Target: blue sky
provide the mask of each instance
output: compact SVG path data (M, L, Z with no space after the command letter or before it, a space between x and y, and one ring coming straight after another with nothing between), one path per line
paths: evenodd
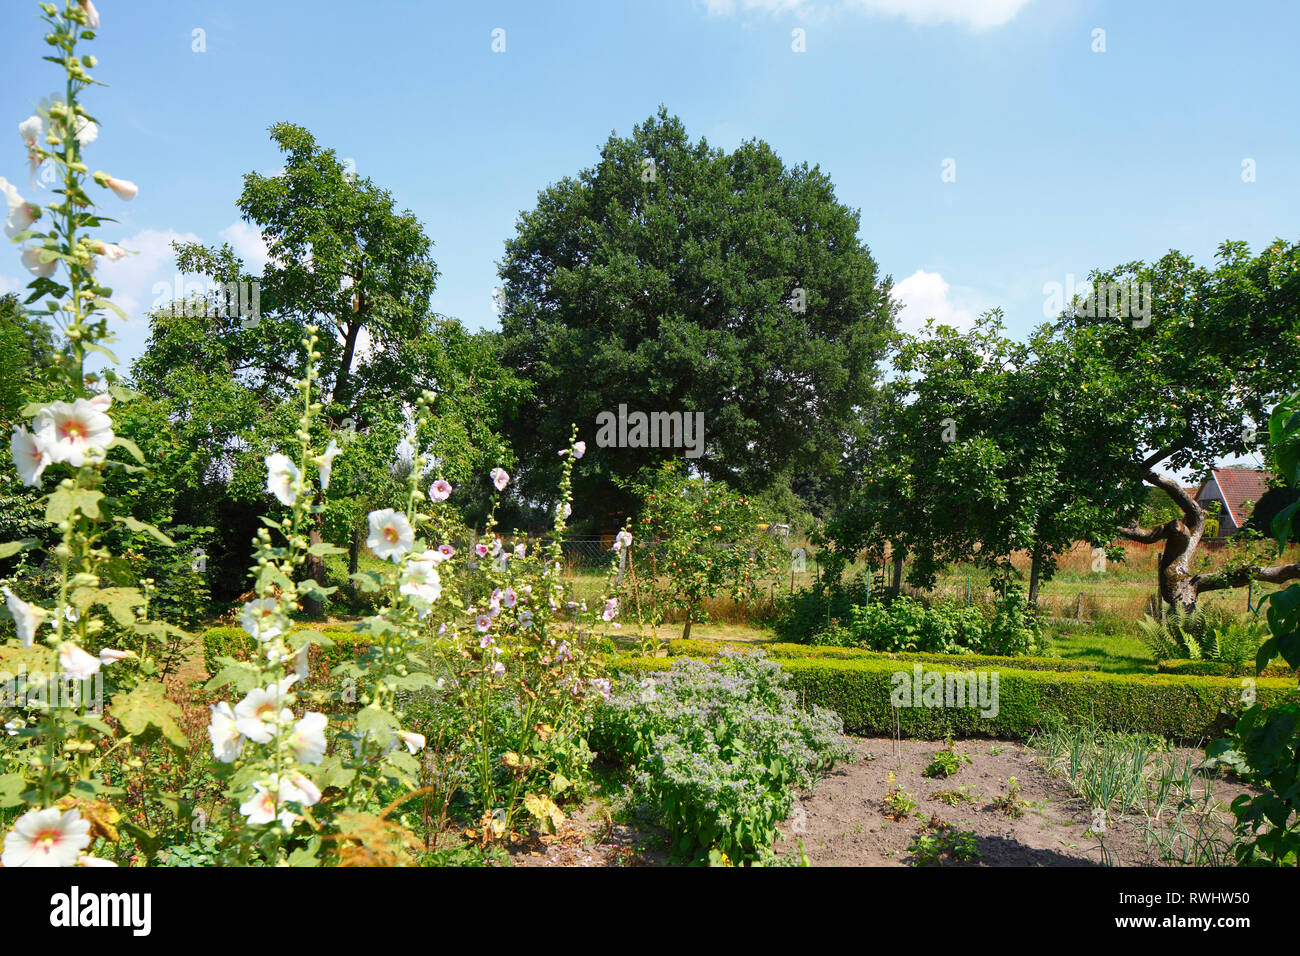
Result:
M433 306L473 327L492 327L496 264L520 211L533 207L539 188L592 164L610 131L627 134L662 103L696 136L728 149L751 136L767 140L787 162L819 163L844 203L861 210L861 237L898 285L909 328L930 315L961 326L986 307L1001 306L1020 335L1044 319L1044 284L1177 248L1207 262L1222 239L1243 239L1256 248L1300 223L1299 138L1291 70L1300 6L1292 3L1098 2L1091 0L701 0L436 3L226 0L218 8L195 0L97 0L103 23L93 47L106 88L89 92L86 103L105 128L90 149L91 166L137 181L142 193L127 205L105 193L105 210L121 220L105 236L141 253L102 272L136 320L120 330L122 358L138 355L155 283L176 278L167 242L175 236L231 242L255 259L258 237L237 221L242 174L280 165L265 129L281 119L304 125L424 221L442 274ZM9 0L0 13L0 60L8 66L0 107L12 130L0 171L32 198L16 126L57 83L31 3ZM0 250L0 291L29 281L15 250ZM505 52L491 49L497 28L505 31ZM1242 181L1245 160L1254 161L1255 182ZM956 181L940 175L951 158Z

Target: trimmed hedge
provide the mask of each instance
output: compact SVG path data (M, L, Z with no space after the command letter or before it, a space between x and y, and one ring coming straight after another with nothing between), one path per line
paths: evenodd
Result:
M221 657L230 657L246 661L254 651L257 643L242 627L221 626L208 629L202 636L204 664L209 676L214 676L220 668L218 661ZM294 630L314 630L327 636L333 642L333 646L325 647L314 645L308 650L309 658L314 662L319 657L327 668L331 668L352 657L369 645L369 635L356 632L351 624L324 624L316 626L295 627Z
M1241 682L1235 678L1164 675L1127 675L1081 671L1068 672L980 667L974 671L998 674L998 713L984 718L977 707L891 706L892 675L902 672L911 682L914 662L873 659L789 658L778 661L805 704L833 708L843 719L846 732L872 736L892 735L896 728L903 736L937 740L947 736L1025 739L1057 718L1069 721L1088 718L1111 730L1154 733L1180 741L1194 742L1220 735L1241 710ZM1255 681L1259 701L1270 704L1296 689L1293 679L1262 678ZM670 658L627 658L611 661L612 671L649 672L670 668ZM923 674L969 674L969 669L920 664Z
M747 642L724 642L694 639L674 639L667 642L670 656L704 657L713 656L724 646L737 650L762 650L774 659L801 659L806 658L856 660L860 659L917 662L952 665L960 669L975 667L1008 667L1020 670L1042 670L1063 672L1086 671L1097 671L1101 669L1095 662L1024 656L958 655L918 652L881 652L860 648L782 643L762 644Z
M1157 664L1157 672L1162 673L1198 676L1221 676L1228 677L1255 676L1253 664L1248 666L1247 674L1235 673L1233 666L1227 663L1201 660L1174 659L1162 661ZM1290 677L1295 680L1296 671L1279 660L1265 668L1261 677Z

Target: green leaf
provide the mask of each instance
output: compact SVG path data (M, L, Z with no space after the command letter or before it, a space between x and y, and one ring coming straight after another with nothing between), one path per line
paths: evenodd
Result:
M160 683L141 683L124 696L115 696L111 709L112 714L127 733L134 737L140 737L156 729L171 744L178 749L188 749L190 743L177 722L184 716L179 706L166 698L164 686Z
M169 547L174 547L175 543L170 537L153 525L130 516L124 516L115 519L132 531L138 533L147 533L163 544Z
M124 448L135 458L137 462L143 464L145 459L141 451L135 443L131 440L118 434L110 444L109 448L118 447Z
M21 805L24 801L22 795L27 789L26 779L20 774L11 774L0 775L0 808L6 808Z
M33 538L25 538L17 541L7 542L0 544L0 559L7 558L22 551L30 548L39 543L37 539Z
M103 493L90 489L62 487L50 494L45 516L47 522L57 524L70 518L75 514L80 513L95 519L100 518L99 503L104 497Z
M346 549L334 545L326 542L318 542L311 545L307 550L309 555L318 556L325 556L342 555L348 553Z

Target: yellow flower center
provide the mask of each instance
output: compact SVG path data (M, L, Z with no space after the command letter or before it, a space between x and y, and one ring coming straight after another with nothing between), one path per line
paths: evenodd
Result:
M396 544L399 540L399 535L397 529L391 525L384 528L383 534L385 538L389 543Z
M65 420L61 425L59 430L62 437L66 439L75 440L84 440L86 436L86 429L83 423L76 420Z

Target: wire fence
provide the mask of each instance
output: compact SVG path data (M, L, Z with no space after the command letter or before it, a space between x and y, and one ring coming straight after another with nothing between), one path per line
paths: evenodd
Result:
M1062 622L1094 622L1108 618L1135 621L1146 615L1159 616L1161 611L1156 582L1156 556L1154 552L1126 564L1113 563L1096 571L1065 568L1039 586L1038 605L1049 617ZM905 583L910 566L904 564L902 593L927 600L989 605L996 601L997 593L989 582L989 571L969 566L946 569L932 589L920 590ZM788 563L779 574L766 581L762 589L772 598L813 586L825 573L818 549L807 543L795 543L783 549L788 553ZM606 572L617 555L612 549L613 535L598 537L570 537L560 543L569 573L583 575ZM1262 596L1276 588L1252 584L1245 587L1205 593L1201 602L1223 604L1242 613L1257 609ZM873 595L883 593L893 582L893 566L857 564L847 574L865 577ZM656 547L654 542L637 539L631 555L641 573L649 566ZM1020 584L1028 586L1026 573Z

